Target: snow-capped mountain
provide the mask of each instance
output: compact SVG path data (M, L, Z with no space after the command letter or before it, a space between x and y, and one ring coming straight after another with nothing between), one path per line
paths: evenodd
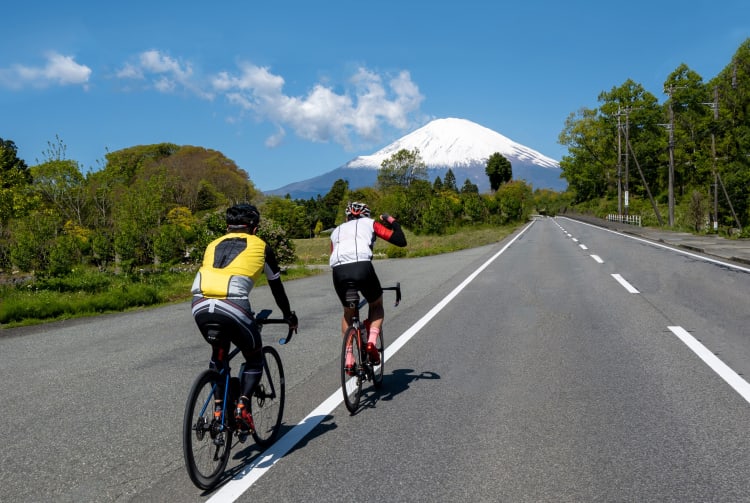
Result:
M558 162L532 149L517 143L499 133L468 120L456 118L436 119L399 139L371 155L357 157L339 168L320 176L281 187L267 193L282 195L289 194L294 198L307 198L326 194L336 180L342 178L348 181L351 189L375 185L381 163L402 149L411 150L418 149L421 157L428 169L428 179L431 183L438 176L443 178L448 169L452 169L459 189L467 178L477 185L482 193L489 190L489 180L485 172L487 159L497 151L510 161L514 179L524 179L535 188L547 188L563 191L567 185L560 177L561 172Z
M544 168L559 168L558 162L538 152L513 141L501 134L466 119L448 118L435 120L394 142L372 155L358 157L346 164L346 167L355 168L362 167L379 168L383 161L402 149L411 150L418 148L421 156L428 167L465 168L478 162L486 166L487 158L497 151L511 161L529 162Z

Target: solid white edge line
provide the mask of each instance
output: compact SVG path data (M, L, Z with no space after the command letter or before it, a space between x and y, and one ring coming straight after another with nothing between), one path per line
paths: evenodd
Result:
M668 328L715 372L723 379L738 393L748 402L750 402L750 384L704 346L682 327L678 326L669 326Z
M728 267L750 273L750 268L740 266L736 264L714 259L686 251L682 249L666 245L646 239L637 237L588 223L568 218L569 217L554 217L557 218L565 218L569 220L574 221L583 225L598 229L624 237L638 241L657 247L669 250L688 256L708 262Z
M277 462L308 434L316 426L336 408L343 400L343 395L340 387L324 401L282 437L278 440L232 479L224 485L207 501L211 503L225 503L234 502ZM499 251L478 268L419 320L407 330L385 349L384 356L385 362L391 357L415 335L487 267L502 254L522 235L534 224L533 220Z
M620 275L615 273L615 274L610 275L619 282L628 292L633 293L639 293L639 291L635 288Z

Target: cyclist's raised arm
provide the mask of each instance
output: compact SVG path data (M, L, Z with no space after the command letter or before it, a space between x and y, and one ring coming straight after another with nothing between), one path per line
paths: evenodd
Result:
M286 319L291 319L293 313L291 309L290 304L281 280L281 271L274 253L268 244L266 244L265 253L265 273L273 296L276 303Z
M374 224L374 231L377 236L397 246L402 247L407 245L406 237L405 236L398 221L393 217L387 214L380 215L380 219L388 225L376 221Z

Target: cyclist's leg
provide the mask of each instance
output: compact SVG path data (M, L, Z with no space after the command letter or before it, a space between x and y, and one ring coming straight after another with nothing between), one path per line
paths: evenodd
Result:
M357 284L360 276L358 272L360 268L356 262L352 264L346 264L334 267L332 271L332 277L334 288L343 308L343 315L341 321L341 332L343 336L350 325L356 309L349 307L345 297L351 283Z
M240 376L241 388L241 395L247 397L251 396L260 378L263 364L261 349L262 349L262 338L250 314L251 312L249 302L233 301L226 306L236 323L236 328L231 334L231 340L241 351L245 360L244 370Z
M369 328L368 339L368 343L375 344L383 324L384 318L384 313L382 293L382 288L378 277L371 263L369 263L366 280L363 282L362 292L368 303L369 308L368 313L368 322Z

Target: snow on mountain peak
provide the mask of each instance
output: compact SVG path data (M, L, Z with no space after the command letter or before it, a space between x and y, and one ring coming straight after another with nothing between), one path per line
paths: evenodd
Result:
M558 162L534 150L517 143L499 133L468 120L456 118L436 119L371 155L358 157L346 164L350 168L379 168L383 160L387 159L402 149L411 150L418 148L422 159L428 167L442 166L460 168L479 163L485 164L490 155L497 152L510 160L512 165L515 161L533 164L545 168L559 168Z

